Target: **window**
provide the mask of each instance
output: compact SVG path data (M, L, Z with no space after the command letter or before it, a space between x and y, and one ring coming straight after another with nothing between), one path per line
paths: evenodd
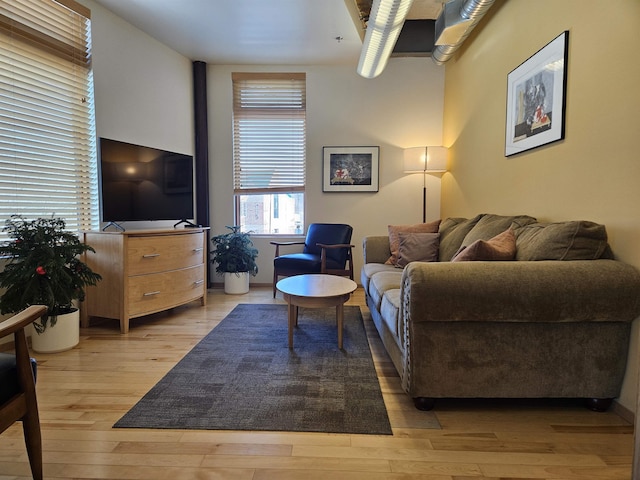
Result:
M90 31L90 11L73 0L0 0L0 227L4 227L4 221L13 214L20 214L28 218L51 216L64 218L70 230L99 228L98 195ZM0 231L0 239L5 238Z
M233 73L233 123L234 143L233 154L235 207L236 225L240 226L242 231L251 231L257 234L302 234L304 230L304 204L306 149L306 79L304 73L273 74L265 73Z

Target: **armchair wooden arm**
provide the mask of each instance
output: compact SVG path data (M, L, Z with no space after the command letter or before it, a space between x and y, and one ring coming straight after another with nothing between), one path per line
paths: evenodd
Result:
M13 334L15 347L15 363L11 356L3 354L8 361L8 365L15 365L16 377L15 388L7 384L2 385L2 398L6 399L0 405L0 432L4 431L17 421L21 420L23 424L23 431L33 478L42 480L42 446L34 376L24 329L47 312L47 307L42 305L34 305L6 320L0 322L0 338Z
M352 255L352 251L355 245L349 244L330 244L316 243L317 246L321 248L321 273L326 273L335 275L346 276L348 275L351 280L354 279ZM326 265L327 250L344 248L348 249L347 254L345 269L328 269Z
M275 258L276 257L280 256L280 247L283 246L299 245L303 245L306 243L303 241L290 241L282 242L274 241L270 241L270 245L271 244L276 246L275 254Z

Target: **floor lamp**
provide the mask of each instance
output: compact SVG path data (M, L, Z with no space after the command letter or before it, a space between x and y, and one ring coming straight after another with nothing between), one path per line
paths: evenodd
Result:
M446 172L447 162L447 148L440 146L427 146L425 147L415 147L405 149L403 153L404 159L404 172L408 174L419 173L423 174L423 216L422 221L426 224L426 174L441 174Z

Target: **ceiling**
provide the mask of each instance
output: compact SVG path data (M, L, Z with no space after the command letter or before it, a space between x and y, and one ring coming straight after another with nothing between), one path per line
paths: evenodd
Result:
M357 64L362 45L357 8L371 0L94 0L99 4L174 50L191 59L214 64L276 64L285 65L316 64ZM414 0L408 19L435 19L440 11L444 0Z

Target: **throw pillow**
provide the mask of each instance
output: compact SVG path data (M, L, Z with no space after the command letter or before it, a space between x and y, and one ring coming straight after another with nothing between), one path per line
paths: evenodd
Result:
M438 260L439 233L405 233L401 232L399 235L399 245L398 258L396 266L403 268L410 262L414 261L431 262Z
M460 251L452 258L451 262L474 261L507 261L514 260L516 253L516 244L514 231L510 228L488 240L477 240L471 244L465 247L461 247Z
M608 252L607 233L604 225L588 221L568 221L553 223L536 223L516 228L517 244L517 259L530 261L547 260L590 260L600 258Z
M388 225L390 248L391 255L385 264L391 265L395 265L398 259L399 243L399 233L438 233L440 223L440 219L429 223L425 223L409 225Z

